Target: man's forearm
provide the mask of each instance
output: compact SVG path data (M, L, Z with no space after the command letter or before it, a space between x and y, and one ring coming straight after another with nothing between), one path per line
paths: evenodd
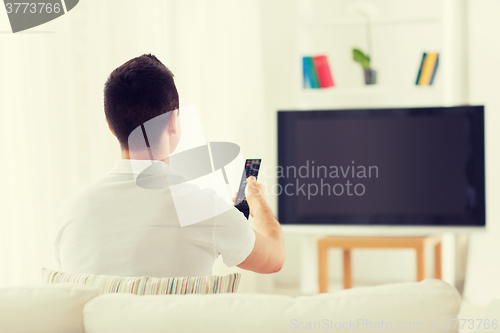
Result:
M274 216L266 201L264 196L265 190L263 184L257 184L255 177L249 177L247 180L246 195L251 214L254 218L255 245L251 253L238 267L260 273L274 273L280 271L283 266L285 260L284 239L283 233L280 224Z
M280 224L274 216L271 210L265 201L260 201L252 207L252 212L254 219L254 229L263 235L263 236L275 239L281 242L283 239L283 233Z

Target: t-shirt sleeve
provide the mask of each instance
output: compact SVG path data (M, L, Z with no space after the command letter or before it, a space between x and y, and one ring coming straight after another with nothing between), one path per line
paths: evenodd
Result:
M242 262L249 256L253 249L255 244L255 232L251 227L249 222L240 211L233 207L221 214L216 217L216 223L214 233L215 250L221 255L226 266L230 267L238 265Z

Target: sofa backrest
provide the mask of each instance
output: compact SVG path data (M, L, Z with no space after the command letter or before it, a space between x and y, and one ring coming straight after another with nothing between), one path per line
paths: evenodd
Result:
M458 329L444 328L445 319L456 318L459 310L461 299L455 288L439 280L426 280L419 283L407 283L349 289L338 293L294 298L286 296L254 294L188 295L142 296L122 294L109 294L100 296L88 302L84 308L84 324L86 333L103 333L114 332L127 333L146 332L150 333L179 332L189 332L198 333L205 332L272 333L306 331L373 332L392 332L396 331L413 332L458 332Z
M99 290L95 288L91 287L73 284L59 284L57 285L44 285L6 288L0 289L0 332L11 333L84 333L83 319L82 314L83 308L86 302L93 298L98 296Z
M500 299L496 299L489 303L480 319L472 318L470 318L466 324L465 322L465 326L469 328L475 328L474 333L483 333L496 332L500 331ZM461 326L464 323L460 322ZM473 321L469 320L473 319Z

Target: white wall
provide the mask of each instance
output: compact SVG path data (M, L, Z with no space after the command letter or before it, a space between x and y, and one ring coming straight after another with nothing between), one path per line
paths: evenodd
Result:
M469 58L470 62L469 83L471 104L485 104L486 120L486 171L487 187L486 191L487 199L487 233L479 235L472 235L468 261L468 272L466 280L464 297L472 303L486 305L491 299L500 298L500 201L500 130L500 100L499 96L500 86L499 82L500 74L500 68L498 64L498 56L500 52L500 40L496 37L500 31L500 23L498 19L498 13L500 13L500 2L495 0L469 0Z

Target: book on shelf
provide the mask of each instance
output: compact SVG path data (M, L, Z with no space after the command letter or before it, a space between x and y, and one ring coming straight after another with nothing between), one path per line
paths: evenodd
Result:
M334 83L327 57L324 55L320 55L312 57L309 56L303 57L303 76L304 88L310 88L314 89L323 88L333 87Z
M320 56L315 56L313 59L318 78L319 79L320 87L323 88L333 87L334 83L331 72L327 57L324 55L318 55Z
M314 88L312 89L320 88L319 80L317 74L316 70L314 66L314 62L312 57L303 57L303 63L304 83L304 87L307 88Z
M427 85L432 85L434 81L436 74L439 62L439 53L433 52L424 52L422 58L421 64L417 76L416 85L426 86Z

